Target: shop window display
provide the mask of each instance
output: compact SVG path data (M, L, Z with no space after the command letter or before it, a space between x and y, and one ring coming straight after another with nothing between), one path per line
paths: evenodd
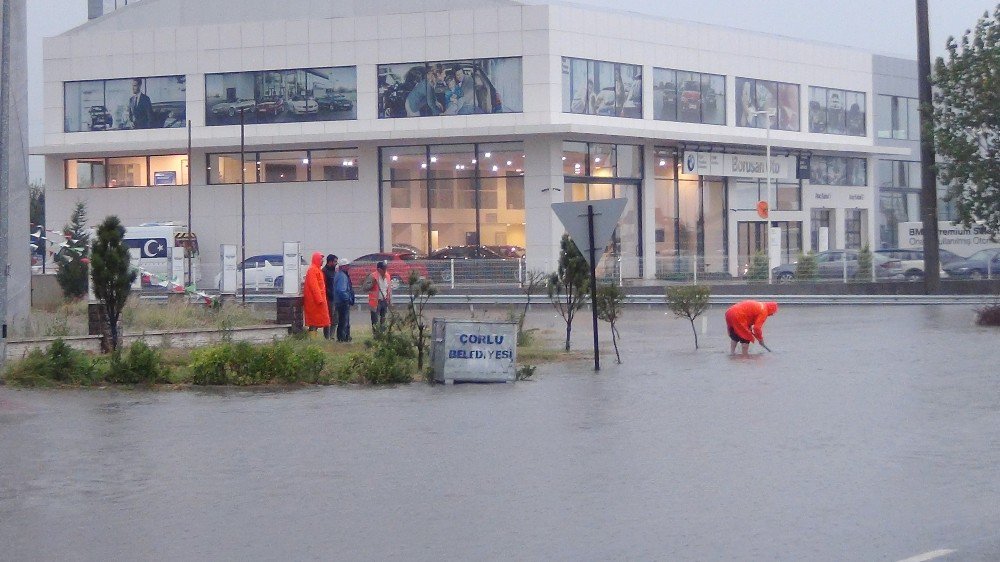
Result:
M505 113L520 113L523 109L522 64L520 57L384 64L377 66L379 118L394 118Z
M563 112L568 113L620 117L642 119L642 66L638 65L562 57Z
M108 80L64 82L64 132L104 131L171 128L182 128L186 126L186 76L136 77Z
M245 123L251 124L351 120L357 119L357 76L355 67L314 68L205 74L205 104L206 126L239 124L241 111Z

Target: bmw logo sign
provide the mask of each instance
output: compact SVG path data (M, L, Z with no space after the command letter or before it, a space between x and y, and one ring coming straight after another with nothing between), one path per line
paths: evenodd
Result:
M689 173L696 171L697 158L695 154L688 154L686 158L686 168Z

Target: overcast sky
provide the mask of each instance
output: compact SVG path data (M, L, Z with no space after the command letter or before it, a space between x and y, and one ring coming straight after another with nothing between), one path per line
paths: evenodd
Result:
M576 0L576 3L603 6L716 24L852 46L879 53L915 57L915 29L914 0ZM86 21L88 0L28 0L29 100L41 100L41 39L61 33ZM994 8L997 3L987 0L929 0L932 43L932 50L936 56L943 52L948 35L959 36L974 24L983 13ZM42 115L40 104L36 103L29 108L31 145L41 143ZM32 160L31 178L40 178L43 172L37 158Z

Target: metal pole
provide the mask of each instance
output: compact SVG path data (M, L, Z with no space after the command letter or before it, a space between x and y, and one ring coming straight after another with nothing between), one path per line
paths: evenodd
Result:
M594 357L595 371L600 371L600 361L598 327L597 293L596 266L597 268L594 226L594 212L593 205L588 205L588 224L590 264L591 303L593 327Z
M766 125L766 197L768 212L767 223L767 230L769 242L768 245L768 283L772 285L773 281L772 265L770 258L770 235L771 213L773 209L771 201L771 180L772 176L771 169L771 126L770 119L771 117L769 112L765 112Z
M940 274L937 183L934 170L935 150L931 132L933 128L930 45L927 0L916 0L916 13L918 44L918 84L920 105L922 190L920 198L923 233L923 244L925 263L924 287L927 294L937 294L940 289Z
M192 127L191 120L188 120L187 125L188 133L187 156L187 244L186 248L188 275L187 278L187 286L190 287L194 285L193 267L192 228L192 184L191 169L192 147Z
M240 146L241 168L241 189L240 193L241 197L241 265L243 266L241 283L242 293L242 303L246 305L246 271L245 267L246 255L246 199L245 192L246 188L245 167L245 108L240 108Z

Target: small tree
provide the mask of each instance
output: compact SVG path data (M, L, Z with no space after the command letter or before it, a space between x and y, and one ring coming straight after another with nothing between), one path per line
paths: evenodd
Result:
M561 247L557 272L553 273L549 276L547 287L549 298L566 325L565 351L571 351L571 333L573 320L577 311L585 306L590 283L589 265L575 244L565 233L561 240Z
M86 296L88 288L87 267L90 240L86 228L87 217L85 203L77 202L70 219L70 223L64 227L64 235L66 239L64 245L55 257L57 264L57 272L56 277L66 299L78 299Z
M411 270L407 283L409 288L409 299L406 319L413 332L413 338L417 351L418 370L422 370L427 332L427 323L424 314L424 310L430 298L437 294L437 290L429 279L419 277L415 270Z
M45 200L44 185L33 182L29 186L29 218L32 228L44 227L45 221Z
M102 306L102 322L104 326L104 340L101 345L107 351L117 350L120 342L119 321L127 300L131 292L131 286L135 279L137 273L130 268L130 255L127 247L123 242L125 230L117 216L108 216L97 229L97 238L93 248L92 259L92 280L94 284L94 292Z
M762 251L757 251L752 257L745 278L749 281L766 281L768 278L768 271L770 266L767 254Z
M670 311L678 318L685 318L689 320L693 331L696 349L699 349L698 336L694 320L706 311L709 305L710 288L706 286L691 285L693 286L684 286L668 287L666 291L667 305Z
M867 243L858 254L858 267L853 277L853 280L859 282L868 282L872 280L873 268L873 258L872 253Z
M818 276L818 267L816 255L812 252L804 254L800 254L797 261L796 270L796 278L803 281L809 281L816 280Z
M544 273L536 271L530 271L526 273L525 279L521 287L522 291L526 295L526 300L522 311L517 319L518 328L517 337L517 345L527 345L529 341L528 334L524 328L525 321L531 305L532 296L540 290L546 283L548 278Z
M620 337L617 327L617 322L620 318L622 314L625 302L626 295L624 290L620 287L614 284L607 284L599 287L597 293L597 305L598 315L601 320L609 323L611 328L612 338L618 364L622 363L617 342Z

